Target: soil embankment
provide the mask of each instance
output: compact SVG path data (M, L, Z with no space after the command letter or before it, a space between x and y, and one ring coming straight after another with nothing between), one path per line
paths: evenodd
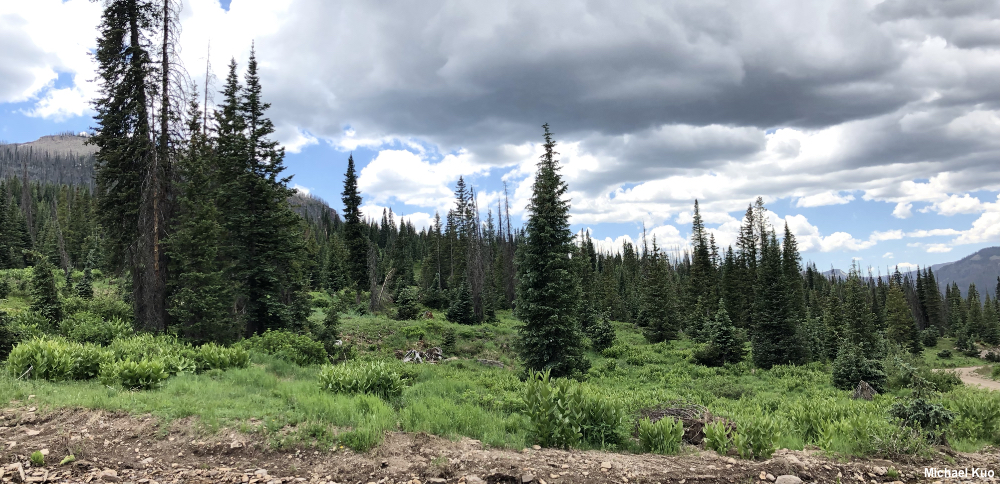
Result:
M466 483L558 484L567 483L723 483L816 482L925 482L923 466L997 469L1000 455L948 453L953 462L926 463L873 460L840 461L823 457L818 452L779 450L772 459L760 462L746 461L704 450L677 456L636 455L588 451L544 449L505 450L484 448L478 441L467 439L453 441L424 434L391 433L380 447L366 454L344 450L321 450L304 447L297 450L273 450L260 435L223 430L207 436L192 422L184 420L161 426L154 418L68 408L41 415L27 402L3 411L0 429L0 456L3 482L130 482L146 484L187 483L248 483L252 484L309 483ZM45 467L30 467L30 453L43 450L47 454ZM77 458L76 462L58 465L69 452Z

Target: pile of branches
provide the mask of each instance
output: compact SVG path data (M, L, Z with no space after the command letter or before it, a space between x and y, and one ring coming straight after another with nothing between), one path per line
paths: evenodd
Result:
M409 350L403 355L401 359L404 363L408 362L419 363L435 363L441 361L443 358L443 353L441 349L442 348L434 347L425 351L421 351L414 349ZM397 356L402 352L397 351Z
M735 424L721 417L712 415L706 407L694 403L679 401L672 401L648 408L640 410L640 420L647 417L652 423L665 418L671 417L681 421L684 427L683 442L693 445L700 445L705 437L704 428L707 424L717 421L724 421L729 430L735 430Z

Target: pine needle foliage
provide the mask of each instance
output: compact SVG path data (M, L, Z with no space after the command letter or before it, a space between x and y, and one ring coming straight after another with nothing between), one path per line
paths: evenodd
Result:
M567 376L585 372L590 366L583 353L583 340L576 314L581 290L569 255L574 252L573 235L569 226L569 201L563 198L568 188L560 176L555 149L556 144L546 123L544 130L544 152L539 162L530 203L524 243L519 249L518 279L516 311L523 324L519 328L521 358L529 371L550 371L553 376Z

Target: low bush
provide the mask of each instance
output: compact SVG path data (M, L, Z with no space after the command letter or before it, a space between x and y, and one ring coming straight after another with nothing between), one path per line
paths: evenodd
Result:
M622 405L618 402L607 398L589 397L585 394L581 427L581 433L583 441L591 445L602 448L622 446L627 439L626 427L627 414Z
M132 328L124 320L116 318L107 321L96 314L84 311L75 313L63 319L60 325L60 332L70 340L82 343L91 343L105 346L111 343L114 339L125 337L132 333Z
M290 362L303 366L311 364L321 364L328 361L328 356L324 344L308 336L284 331L275 331L269 330L264 333L244 340L234 345L249 351L255 351L271 355Z
M944 405L955 414L955 420L951 427L955 438L976 441L985 441L1000 445L1000 394L989 391L964 388L953 392L944 401Z
M117 319L129 323L133 321L134 315L131 305L117 298L105 296L87 299L75 296L63 299L63 308L66 314L71 314L83 312L88 312L98 316L102 319L108 321Z
M704 428L705 435L704 442L706 448L714 451L721 455L727 454L732 442L726 422L722 420L717 420L707 424Z
M938 334L937 330L932 327L925 330L921 332L920 336L921 342L925 348L933 348L937 346L938 342Z
M322 387L334 393L347 394L369 394L377 396L385 400L392 400L400 397L404 386L404 379L394 364L389 364L383 361L374 361L366 362L352 361L338 365L326 365L320 371L319 380Z
M611 323L607 318L602 317L587 328L587 335L590 339L594 350L600 352L613 346L616 340L616 334L614 328Z
M143 359L138 361L128 360L111 362L101 367L100 380L104 385L119 385L129 390L145 390L158 387L169 375L163 362L158 359Z
M530 424L530 434L537 444L543 447L568 448L577 444L582 438L582 426L584 414L584 396L581 386L567 379L550 379L550 375L548 371L542 373L537 372L532 374L527 382L524 400L526 411Z
M948 349L943 349L937 353L937 357L943 359L951 359L953 356L952 351Z
M246 368L249 364L249 352L243 348L235 347L230 348L218 345L214 343L207 343L197 348L193 355L197 370L199 372L211 370L225 370L231 368Z
M417 320L421 309L418 307L419 289L415 286L408 286L401 289L396 300L396 312L394 320Z
M759 460L769 459L777 448L777 443L781 435L776 420L765 413L761 408L755 417L746 417L738 423L736 431L733 436L733 441L741 458Z
M954 419L954 413L947 409L941 404L930 402L922 398L915 398L908 401L895 403L889 410L889 415L897 419L904 425L924 432L932 442L942 445L945 441L945 433Z
M27 378L57 381L71 379L73 367L73 357L65 341L58 339L41 337L22 342L13 348L8 358L7 365L8 370L12 376L19 377L23 375Z
M670 455L679 453L681 442L683 435L683 423L679 420L672 417L666 417L652 423L647 417L639 422L638 434L640 446L643 451L647 452Z

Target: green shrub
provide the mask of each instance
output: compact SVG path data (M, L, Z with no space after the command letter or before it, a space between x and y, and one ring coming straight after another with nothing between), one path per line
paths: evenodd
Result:
M164 363L158 359L143 359L138 361L129 360L117 361L102 365L100 375L101 382L106 385L119 385L129 390L145 390L158 387L169 375L166 370Z
M603 317L587 328L587 335L590 339L594 350L600 352L613 346L616 340L616 334L613 326L608 319Z
M111 361L110 354L107 350L98 346L91 344L71 344L68 345L71 353L72 364L71 369L71 377L76 380L88 380L99 376L101 366Z
M977 441L987 441L996 444L1000 444L1000 393L975 389L962 389L952 392L944 402L945 406L955 414L955 420L952 425L952 430L956 438Z
M537 444L544 447L568 448L578 443L583 436L581 431L584 417L584 398L582 388L570 380L564 379L550 380L550 372L533 372L526 383L524 400L526 411L530 424L529 432Z
M275 331L269 330L264 333L239 342L236 346L249 351L255 351L275 356L281 359L303 366L311 364L320 364L328 361L328 356L324 344L306 335L301 335L285 331Z
M396 302L396 309L395 320L414 320L418 319L420 309L418 305L419 291L416 286L408 286L400 290Z
M352 361L338 365L326 365L320 370L319 379L322 387L334 393L349 394L369 394L377 396L385 400L392 400L401 396L404 385L404 379L395 365L390 365L383 361L374 361L366 362Z
M879 393L884 393L887 385L887 377L880 360L866 358L856 347L848 346L840 349L833 364L832 377L834 386L843 390L854 390L861 380L866 382Z
M905 402L897 402L889 409L889 415L899 420L903 425L923 431L935 443L943 444L946 430L954 419L954 413L948 410L941 404L929 402L922 398L915 398Z
M704 442L706 448L716 451L719 455L725 455L731 446L732 442L725 420L716 420L705 425L704 429L705 435Z
M44 456L41 451L34 451L30 456L30 460L33 467L44 467Z
M953 356L952 351L948 349L943 349L937 353L937 357L943 359L951 359Z
M243 348L235 347L229 348L212 343L207 343L197 348L193 355L197 370L199 372L211 370L225 370L231 368L246 368L249 364L249 352Z
M670 455L679 453L681 442L683 435L683 423L679 420L672 417L665 417L654 423L647 418L645 418L639 422L638 434L640 446L643 451L647 452Z
M625 430L625 425L627 414L622 405L614 400L592 396L587 397L585 393L585 398L583 402L583 412L581 424L581 432L583 441L591 445L603 448L610 446L620 446L628 439Z
M73 363L73 356L65 341L52 338L35 338L21 343L13 348L8 358L7 367L12 376L19 377L27 372L26 378L41 379L55 381L67 380L72 377Z
M996 365L992 367L991 377L996 380L1000 380L1000 365Z
M456 345L457 339L455 330L453 328L449 328L443 333L442 351L444 355L449 357L454 355L456 350Z
M777 447L777 443L781 435L778 429L777 423L774 418L766 415L763 409L759 409L755 417L747 417L740 421L732 439L741 458L760 460L769 459Z
M71 315L63 320L60 324L61 333L71 340L83 343L92 343L105 346L111 343L113 339L125 337L132 333L132 328L123 320L119 319L105 320L93 313L87 312L79 312Z
M401 332L407 340L422 340L425 336L425 330L422 326L418 325L410 325L402 328Z
M921 342L925 348L933 348L937 346L938 342L938 333L935 328L931 327L921 332L920 336Z
M322 343L324 348L328 355L332 357L339 352L338 343L340 339L340 322L339 313L332 308L327 310L322 323L315 331L316 340Z

